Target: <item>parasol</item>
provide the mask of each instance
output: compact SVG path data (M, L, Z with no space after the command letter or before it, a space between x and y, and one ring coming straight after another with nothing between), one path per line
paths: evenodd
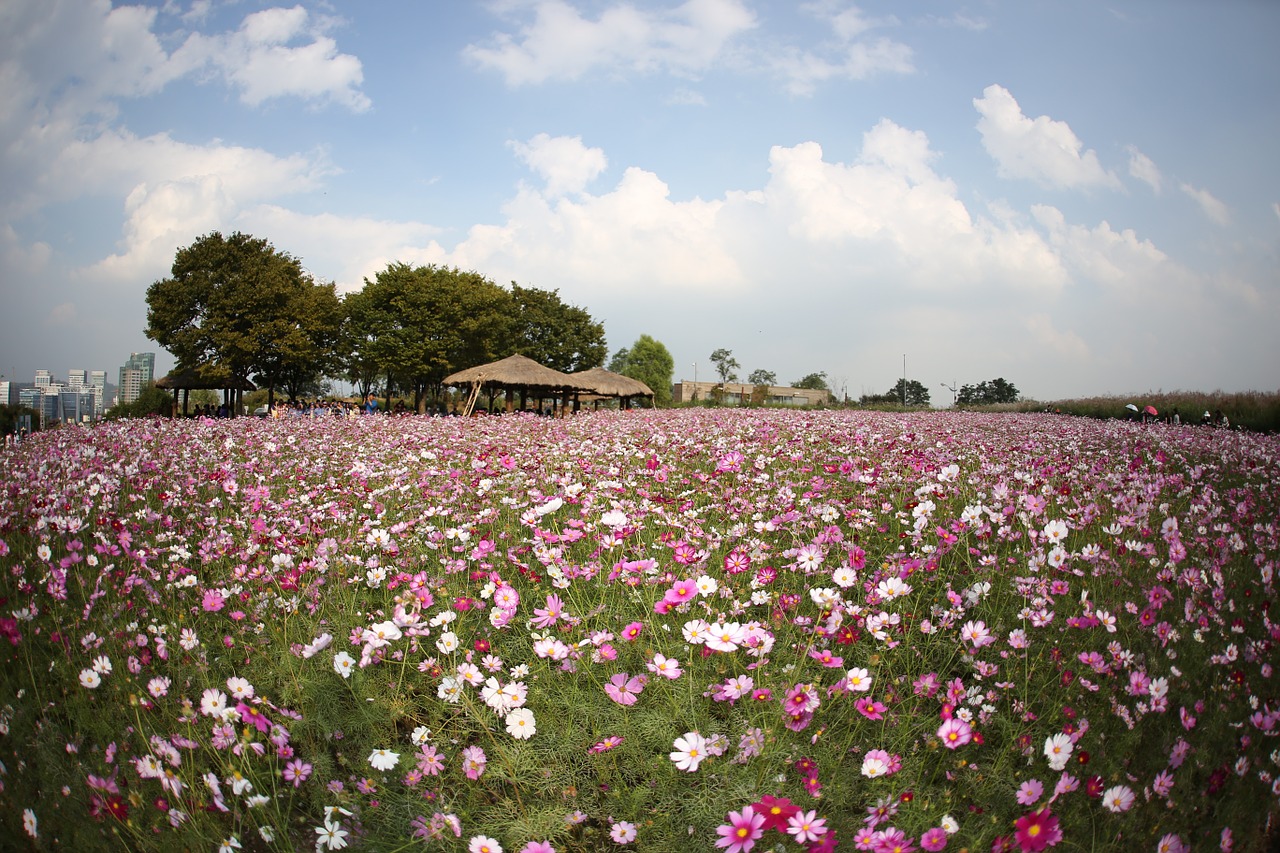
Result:
M1144 410L1146 414L1153 416L1157 416L1158 414L1157 409L1151 405L1147 405Z

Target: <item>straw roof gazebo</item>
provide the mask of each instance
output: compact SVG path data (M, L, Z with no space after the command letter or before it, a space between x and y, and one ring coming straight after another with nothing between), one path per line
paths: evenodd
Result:
M222 368L206 366L201 368L188 368L165 376L155 382L156 387L175 392L182 390L182 415L187 415L190 391L195 389L223 390L224 402L230 403L233 413L243 392L256 390L256 386L247 378L234 376ZM175 394L174 412L176 416L177 403Z
M544 366L522 355L516 354L495 362L462 370L445 377L442 384L456 387L471 386L472 391L463 415L469 415L481 390L520 391L522 410L530 390L540 396L561 396L566 406L570 393L585 391L589 392L593 389L576 377ZM508 398L508 410L512 409L512 400Z
M601 397L615 397L620 399L624 408L630 408L631 399L635 397L654 397L654 391L645 383L630 377L597 367L571 374L575 378L592 386L592 393Z

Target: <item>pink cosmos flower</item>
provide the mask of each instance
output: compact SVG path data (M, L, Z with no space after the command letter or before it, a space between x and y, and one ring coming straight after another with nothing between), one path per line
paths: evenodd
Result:
M636 703L638 696L643 690L645 683L643 676L631 676L626 672L614 674L604 688L606 694L614 701L621 705L628 706Z
M748 805L739 812L729 812L726 823L718 827L716 831L722 837L716 841L716 847L725 848L728 853L745 853L753 848L756 841L763 836L765 819L763 815L756 814L752 806Z
M610 837L615 843L622 844L627 844L635 840L637 836L637 829L635 825L625 820L612 823L610 829Z
M972 741L972 730L968 723L956 716L944 721L937 731L937 735L945 747L954 750Z
M621 635L624 640L633 641L638 638L643 631L644 625L640 622L636 621L630 623L622 630Z
M663 601L672 606L684 603L693 599L697 594L697 588L696 583L693 579L677 580L665 594Z
M811 810L807 812L799 811L788 819L786 832L794 838L797 843L803 844L810 841L816 841L827 833L825 819L816 817L816 811Z
M484 773L487 763L487 757L481 747L474 745L462 749L463 768L466 776L473 780L477 779Z
M1038 779L1030 779L1021 784L1016 795L1016 800L1020 805L1029 806L1039 801L1043 793L1043 785Z
M920 838L920 845L921 849L933 853L945 849L947 842L947 835L944 829L940 827L933 827L925 832Z
M549 841L529 841L518 853L556 853L556 851Z
M311 775L313 768L311 764L304 762L300 759L294 759L286 764L282 774L285 781L292 783L295 788L299 788L304 781Z

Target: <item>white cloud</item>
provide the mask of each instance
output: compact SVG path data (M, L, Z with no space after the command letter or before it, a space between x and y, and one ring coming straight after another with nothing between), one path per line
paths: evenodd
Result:
M871 39L862 37L874 29L899 25L898 20L891 16L880 18L867 17L857 6L845 6L831 0L802 5L802 10L821 21L830 31L833 38L824 43L806 50L788 49L766 57L764 61L787 81L788 90L797 95L810 95L818 83L834 80L864 80L882 73L910 74L914 72L913 52L909 46L886 37Z
M365 278L371 279L390 264L397 262L420 265L442 262L445 252L435 240L442 234L439 228L416 222L399 222L368 217L347 217L330 214L308 215L274 204L263 204L245 210L236 217L236 226L249 233L272 235L273 245L303 260L304 265L319 281L335 281L340 292L360 289Z
M201 147L177 142L163 134L141 139L126 133L106 133L96 139L68 146L54 167L51 180L69 189L79 180L89 189L126 194L124 209L126 218L120 252L104 258L79 274L123 282L140 279L168 266L175 249L200 233L232 227L238 210L263 200L313 188L332 170L322 154L278 157L264 151L216 143Z
M607 168L607 159L600 148L586 148L580 137L551 137L545 133L540 133L525 143L513 141L508 143L520 160L546 180L545 194L550 197L579 192Z
M195 70L209 66L216 70L231 87L240 89L243 102L255 106L273 98L296 97L317 102L332 102L356 112L367 110L372 102L360 89L363 79L363 65L357 57L338 52L336 41L324 32L330 19L314 19L300 5L290 9L274 8L248 15L237 31L209 36L195 33L173 54L173 61Z
M1155 193L1160 194L1162 187L1162 176L1160 170L1153 161L1134 146L1130 145L1128 149L1130 155L1129 166L1129 175L1149 185Z
M1003 177L1028 179L1050 188L1074 188L1096 186L1116 188L1120 186L1117 178L1100 165L1096 152L1092 150L1082 151L1083 145L1066 123L1043 116L1033 119L1026 117L1016 101L1008 91L999 85L991 85L984 90L983 97L972 101L981 116L977 126L982 136L984 147L997 163L999 172Z
M1226 205L1207 190L1196 188L1183 182L1180 186L1181 191L1196 202L1208 218L1216 224L1224 226L1230 223L1230 214Z
M739 0L689 0L674 8L652 10L623 3L611 4L592 21L564 0L540 0L534 4L534 20L520 26L518 35L496 33L487 45L467 45L463 54L480 66L500 72L511 86L542 83L548 80L575 80L592 69L605 68L611 73L660 71L680 75L696 74L710 66L733 37L756 26L755 15Z
M1032 207L1032 215L1047 232L1050 244L1079 280L1102 284L1138 300L1171 292L1186 281L1185 274L1179 272L1164 253L1148 240L1141 240L1131 228L1116 232L1105 220L1093 228L1068 223L1061 211L1051 206L1037 205Z
M1037 344L1052 351L1075 364L1076 368L1083 367L1080 363L1090 358L1089 347L1079 335L1071 331L1058 331L1048 314L1038 313L1028 317L1024 326Z

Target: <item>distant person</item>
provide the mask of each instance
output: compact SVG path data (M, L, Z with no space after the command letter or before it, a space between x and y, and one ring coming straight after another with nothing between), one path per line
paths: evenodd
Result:
M1175 406L1172 411L1170 422L1174 425L1180 425L1181 423L1178 407Z
M367 397L364 407L364 414L371 415L377 414L378 408L378 403L374 395L371 392Z

